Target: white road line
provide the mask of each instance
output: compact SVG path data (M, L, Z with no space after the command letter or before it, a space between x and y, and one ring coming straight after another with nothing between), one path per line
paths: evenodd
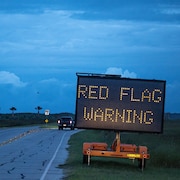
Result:
M61 146L65 136L67 133L68 132L64 133L58 146L52 158L48 164L45 170L40 179L40 180L44 180L44 178L45 178L48 171L51 166L51 165L55 158L59 150L59 149Z

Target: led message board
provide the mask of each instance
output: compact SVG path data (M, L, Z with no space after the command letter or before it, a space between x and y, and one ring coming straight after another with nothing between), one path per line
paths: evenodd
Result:
M102 75L90 74L77 74L77 79L76 110L76 127L86 129L102 129L124 131L147 132L162 133L163 127L164 104L165 94L165 81L156 80L134 79L126 78L122 78L119 76Z

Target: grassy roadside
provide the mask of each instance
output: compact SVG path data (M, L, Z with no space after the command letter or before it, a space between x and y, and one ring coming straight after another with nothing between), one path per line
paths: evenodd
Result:
M143 173L137 168L137 164L136 160L133 164L132 160L126 159L94 157L91 158L91 165L82 164L82 144L85 142L106 142L110 146L112 142L115 137L115 133L111 131L93 130L85 130L73 135L69 141L69 157L65 165L60 166L64 169L67 176L65 179L72 180L89 180L96 179L100 180L129 179L156 179L160 180L173 179L180 179L180 139L180 121L165 121L163 134L154 134L132 133L121 133L121 142L129 144L143 145L147 146L151 157L147 162L147 166Z

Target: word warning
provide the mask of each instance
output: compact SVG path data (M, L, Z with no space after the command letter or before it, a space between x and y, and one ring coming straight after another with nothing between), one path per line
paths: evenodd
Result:
M77 82L76 107L76 127L86 129L102 129L124 131L149 132L162 133L163 127L164 108L165 90L166 81L156 80L134 79L126 78L122 78L119 76L106 75L86 74L77 74L78 79Z

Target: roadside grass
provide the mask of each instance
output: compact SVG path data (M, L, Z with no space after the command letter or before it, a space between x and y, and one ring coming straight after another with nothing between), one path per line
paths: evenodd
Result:
M41 123L40 128L54 129L58 129L57 123L49 123L45 124L46 123L42 124Z
M165 121L164 126L164 133L162 134L131 133L121 133L121 142L123 143L130 144L143 145L147 146L150 154L150 158L147 162L146 167L143 172L139 169L137 164L137 160L133 161L128 159L100 157L91 157L91 162L90 166L82 163L83 156L82 153L82 146L84 142L106 142L110 146L115 137L115 133L111 131L95 130L83 130L78 133L74 134L69 141L69 156L65 165L59 166L64 169L66 177L63 179L72 180L91 180L97 180L132 179L148 179L169 180L173 179L175 180L180 179L180 121L176 121Z

